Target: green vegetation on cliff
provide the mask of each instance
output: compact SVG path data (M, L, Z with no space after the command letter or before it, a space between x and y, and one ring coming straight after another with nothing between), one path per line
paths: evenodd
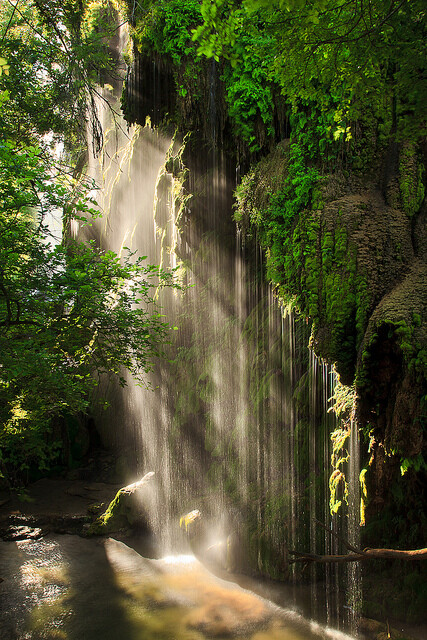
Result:
M240 38L251 39L251 48L267 61L269 79L279 85L285 98L296 110L301 110L301 101L309 100L324 113L333 110L336 124L333 133L335 138L345 133L351 124L364 117L366 106L370 104L378 115L389 107L392 112L393 124L401 136L418 139L426 135L426 87L423 81L425 70L425 4L420 0L412 2L395 0L386 4L378 0L367 3L339 0L323 0L319 2L302 2L298 0L203 0L202 5L203 24L194 33L199 46L199 53L219 59L224 56L237 69L241 63Z
M364 4L331 0L315 2L244 0L210 0L185 2L181 0L146 0L138 5L129 4L129 13L134 29L134 38L140 53L151 55L156 54L172 65L181 108L190 116L189 107L203 99L204 73L212 73L204 58L212 58L223 85L223 96L216 96L218 109L226 109L234 124L236 134L244 139L254 150L282 133L286 111L298 114L298 119L314 117L319 135L314 137L311 144L319 144L322 157L327 158L330 143L363 137L367 119L375 120L379 137L386 137L390 132L402 139L420 140L426 135L426 88L423 79L425 71L425 8L422 0L385 3L378 1Z

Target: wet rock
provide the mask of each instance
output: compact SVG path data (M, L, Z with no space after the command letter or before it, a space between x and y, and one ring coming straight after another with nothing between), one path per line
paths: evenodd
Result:
M110 483L73 481L61 479L41 479L28 487L28 501L22 502L14 492L0 509L0 529L5 534L10 526L23 526L43 529L43 531L84 536L89 525L106 507L120 485Z
M38 539L46 535L47 531L37 527L35 528L29 526L21 525L11 525L6 529L0 531L0 535L4 541L32 540Z
M90 516L79 516L74 516L55 517L51 522L51 530L56 533L76 535L85 535L85 531L86 527L90 522Z
M84 487L85 490L91 492L97 492L101 491L105 489L105 483L99 482L90 482L92 483L85 484Z
M83 488L78 485L72 485L72 486L66 489L65 493L72 496L84 497L88 497L87 495L87 491Z
M106 488L105 483L96 483L82 484L81 482L77 482L64 490L67 495L80 497L89 499L91 500L97 497L100 492L105 492Z
M388 623L384 623L379 621L367 618L361 618L360 625L360 630L364 633L365 637L374 640L411 640L411 636L404 632L401 632L391 627Z
M110 503L106 511L91 524L87 531L87 535L104 535L124 529L141 528L148 529L148 521L146 508L148 499L147 490L147 485L155 473L149 472L140 480L136 482L119 489L114 498Z
M88 525L91 517L78 515L66 515L62 516L54 515L49 515L29 516L18 514L13 514L3 521L3 525L0 529L0 537L6 541L16 540L37 539L46 535L52 532L61 534L80 535L85 535L85 525Z

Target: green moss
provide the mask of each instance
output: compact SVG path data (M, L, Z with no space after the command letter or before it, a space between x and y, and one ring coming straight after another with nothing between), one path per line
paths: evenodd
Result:
M126 487L119 490L113 499L109 504L105 512L96 519L90 526L88 530L88 535L105 535L123 529L129 529L135 526L140 522L141 516L139 512L138 507L133 494L129 494Z
M400 155L399 173L400 173L399 179L400 191L404 210L410 218L418 212L424 199L425 191L423 179L424 175L423 163L420 161L418 149L415 144L411 143L404 143L402 147Z
M312 319L314 328L312 344L318 354L337 363L338 369L348 383L353 380L357 355L366 327L373 296L368 291L366 274L357 266L357 247L349 238L348 221L338 209L332 221L324 200L327 186L320 187L321 179L317 173L311 173L300 153L298 145L289 145L284 156L276 152L262 161L249 172L236 192L237 204L236 218L246 231L252 226L257 228L257 236L266 251L268 277L278 289L280 296L286 299L293 298L299 310ZM280 176L280 180L274 180L272 176ZM320 200L323 206L319 208Z
M351 429L358 428L355 421L356 403L357 396L354 385L347 386L338 381L334 388L332 408L337 418L337 426L331 434L332 449L331 464L333 471L329 479L330 499L330 507L331 513L337 513L344 503L348 504L349 489L348 486L347 473L348 463L350 459L349 446L349 440L351 433Z

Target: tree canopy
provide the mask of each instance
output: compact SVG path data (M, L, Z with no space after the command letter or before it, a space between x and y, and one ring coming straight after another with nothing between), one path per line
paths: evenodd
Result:
M294 117L291 127L293 137L300 137L298 129L305 128L308 138L304 146L320 145L320 155L328 161L335 154L332 150L363 136L375 121L376 131L372 133L382 142L391 140L424 141L427 130L426 59L425 49L426 27L425 3L420 0L392 0L386 3L379 0L320 0L184 0L145 0L135 5L129 4L134 37L140 52L159 55L174 69L178 99L184 114L188 117L190 104L195 104L202 94L200 79L204 59L211 58L224 90L227 111L233 123L236 135L248 143L251 151L265 150L265 142L279 139L290 130L284 126L285 118ZM310 119L316 120L314 127L307 125Z
M234 67L241 67L242 60L249 55L260 59L269 79L279 85L285 98L295 107L303 101L312 101L321 109L331 109L335 104L335 121L342 126L362 116L364 109L373 107L383 114L388 101L393 108L393 125L401 137L419 139L426 134L427 111L426 64L425 42L426 34L426 4L420 0L392 0L386 3L379 0L323 0L314 2L302 0L203 0L201 10L203 21L195 30L193 37L199 45L198 53L216 58L227 57Z

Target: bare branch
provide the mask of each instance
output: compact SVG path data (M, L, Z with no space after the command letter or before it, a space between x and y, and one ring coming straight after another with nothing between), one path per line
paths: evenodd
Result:
M3 34L1 39L0 44L2 44L7 34L10 27L16 10L19 2L21 0L16 0L16 1L15 5L11 5L13 6L13 9L7 25L5 30Z

